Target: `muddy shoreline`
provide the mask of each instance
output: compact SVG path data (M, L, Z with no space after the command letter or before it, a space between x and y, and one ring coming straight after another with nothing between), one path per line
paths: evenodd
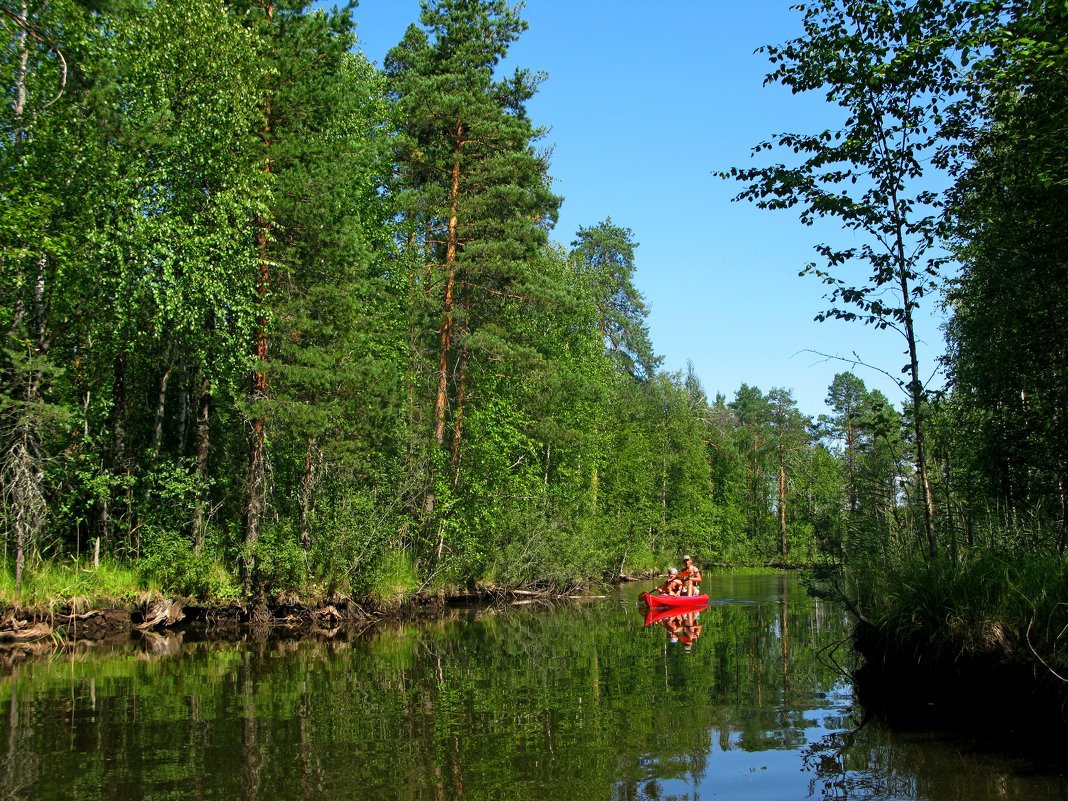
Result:
M282 632L292 635L335 635L342 630L365 629L376 624L444 617L454 610L500 606L583 601L604 596L566 594L521 590L489 590L475 593L415 596L389 606L370 599L353 599L342 596L328 597L309 605L295 598L249 604L226 604L206 605L192 599L148 597L127 606L105 606L83 610L63 603L46 608L6 608L0 611L0 653L15 650L47 650L66 644L113 641L139 634L148 635L195 629L214 633L221 639L231 639L248 629Z

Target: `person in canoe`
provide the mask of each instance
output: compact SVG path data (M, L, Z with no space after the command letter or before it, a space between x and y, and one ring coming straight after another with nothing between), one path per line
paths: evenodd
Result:
M659 589L659 595L679 596L682 592L685 583L680 578L678 568L670 567L668 571L668 579Z
M684 568L678 575L678 579L682 582L682 589L681 594L686 595L697 595L701 593L700 584L702 580L702 575L699 567L694 563L690 555L683 556Z

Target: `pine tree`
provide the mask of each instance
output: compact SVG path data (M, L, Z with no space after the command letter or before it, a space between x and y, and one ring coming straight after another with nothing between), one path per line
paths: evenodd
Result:
M592 228L580 228L572 247L571 255L598 310L600 326L606 349L621 370L639 380L651 379L662 359L656 356L652 346L646 321L648 312L644 299L634 284L634 251L637 246L631 230L616 225L608 218Z
M413 25L386 58L386 70L399 128L396 133L398 199L410 262L422 265L413 276L413 319L435 319L432 346L422 330L414 331L416 357L429 350L435 369L431 406L431 477L422 507L426 522L432 522L435 507L458 488L468 406L478 390L479 372L486 363L521 358L523 348L507 325L515 307L535 301L540 291L535 269L560 200L550 192L546 158L534 148L542 132L528 119L525 108L542 77L519 69L511 77L497 78L494 70L526 25L502 0L441 0L423 5L420 28ZM432 538L435 559L441 560L445 539L441 526Z

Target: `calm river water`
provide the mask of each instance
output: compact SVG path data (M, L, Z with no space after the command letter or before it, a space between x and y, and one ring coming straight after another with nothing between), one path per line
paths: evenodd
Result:
M923 799L957 801L1068 799L1068 781L1054 769L1037 767L1021 757L986 753L956 736L891 732L853 705L846 620L840 609L808 597L795 576L705 576L713 602L676 641L662 622L646 625L636 585L576 606L529 605L458 613L453 620L382 627L360 635L300 639L250 634L241 642L215 642L196 630L119 647L81 647L0 670L0 790L4 799L153 799L326 799L649 800Z

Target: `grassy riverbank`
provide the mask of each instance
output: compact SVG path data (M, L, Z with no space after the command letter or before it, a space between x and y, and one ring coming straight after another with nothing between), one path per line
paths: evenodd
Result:
M242 597L239 577L216 559L192 558L175 552L170 559L153 558L130 562L103 560L96 567L91 560L40 561L24 572L22 587L17 591L13 571L0 569L0 640L13 621L53 621L95 610L116 618L139 619L150 606L165 599L178 599L188 614L232 617L260 622L291 622L296 617L312 617L325 608L342 617L363 617L368 613L389 616L458 598L492 597L522 588L481 584L465 587L449 584L419 585L411 565L400 556L384 565L371 585L357 587L344 583L316 581L293 569L291 580L277 586L260 586L250 598ZM530 586L546 594L576 592L593 582L562 587L547 582Z
M549 595L579 593L603 583L604 578L577 578L567 586L548 580L518 586L481 583L467 586L441 584L422 586L415 581L413 567L399 556L378 573L374 585L358 588L305 580L277 588L266 588L250 600L241 597L239 578L219 562L208 559L192 560L173 553L172 558L125 562L103 559L97 567L91 560L41 561L25 572L21 591L16 591L13 571L0 569L0 617L40 619L57 614L79 614L91 610L134 613L151 603L166 598L179 598L189 607L211 610L241 610L244 615L257 605L280 609L316 609L349 601L384 615L433 602L480 596L490 597L531 590ZM777 568L758 566L731 566L714 564L712 570L742 575L757 575L782 572ZM666 572L666 567L647 566L627 578L654 578Z
M160 587L152 581L147 581L140 571L130 564L104 561L96 568L88 561L78 562L69 560L61 563L44 562L25 572L21 591L16 591L15 580L10 570L0 570L0 609L48 609L63 606L79 611L100 607L125 608L134 605L139 598L148 595L159 594Z
M936 658L955 658L964 653L1001 652L1010 657L1034 662L1068 676L1068 560L1056 557L1029 557L1009 561L990 554L958 562L917 560L852 570L852 591L862 618L894 640L922 639Z
M997 713L998 717L1035 720L1062 728L1068 725L1068 561L1059 557L1028 557L1009 560L985 555L957 562L915 559L880 565L864 565L849 572L844 586L858 619L854 644L867 662L857 675L861 696L890 711L912 707L932 713L942 710L956 717Z

